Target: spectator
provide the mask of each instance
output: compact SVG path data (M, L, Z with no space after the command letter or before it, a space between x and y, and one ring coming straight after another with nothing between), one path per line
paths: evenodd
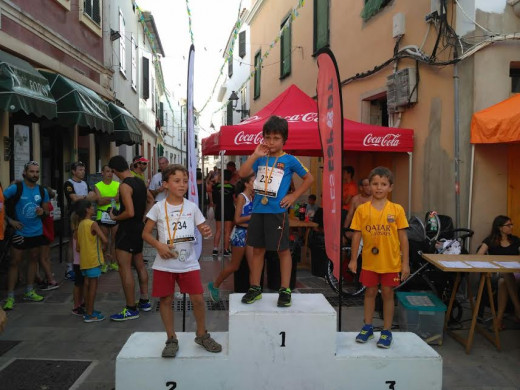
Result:
M233 161L229 161L226 166L227 170L231 171L231 178L228 182L234 186L241 180L239 179L241 179L237 171L235 162Z
M315 214L319 207L316 203L317 198L316 195L312 194L308 196L308 201L306 207L305 215L305 219L308 220L313 221L314 217Z
M343 227L347 229L345 233L345 237L351 240L352 239L353 231L349 229L354 213L359 206L363 204L372 200L372 194L370 184L368 178L360 180L358 184L360 192L352 198L351 202L351 206L348 211Z
M231 256L230 245L230 238L233 225L234 215L235 214L234 199L235 188L229 181L232 176L232 172L226 169L224 172L224 183L223 187L224 195L224 209L222 209L221 199L222 185L221 183L216 184L213 189L213 199L215 206L215 214L216 228L214 242L213 256L218 256L219 250L218 250L222 228L222 212L224 217L224 249L223 256Z
M159 158L158 162L159 164L159 172L153 176L149 186L149 190L154 197L154 203L165 199L167 195L167 191L163 185L162 178L162 173L166 168L169 164L169 160L164 156Z
M45 245L42 245L41 250L40 263L46 275L46 279L39 287L40 290L47 291L56 289L60 287L54 277L51 266L50 251L50 246L54 241L55 236L54 227L54 220L53 213L54 209L51 202L49 201L48 205L49 209L49 215L42 219L43 229L43 235L46 241ZM55 198L56 194L54 190L48 187L46 187L50 200Z
M139 178L147 185L147 181L144 174L147 168L147 166L149 162L149 160L140 155L134 157L132 161L131 172L132 175Z
M343 185L342 195L343 193L342 205L343 209L348 211L349 210L352 198L358 193L356 184L353 180L354 176L354 168L351 166L344 166L343 169L343 175L342 179Z

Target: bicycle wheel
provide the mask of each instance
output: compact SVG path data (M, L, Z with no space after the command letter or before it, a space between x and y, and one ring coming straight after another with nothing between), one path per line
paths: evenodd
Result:
M344 263L343 272L341 272L342 279L342 290L341 295L344 297L353 297L361 295L364 292L365 288L359 280L359 274L361 270L361 258L358 258L358 270L356 274L354 274L348 270L348 263L345 261ZM326 278L327 282L334 291L339 294L339 280L333 275L334 267L333 262L329 260L327 269Z

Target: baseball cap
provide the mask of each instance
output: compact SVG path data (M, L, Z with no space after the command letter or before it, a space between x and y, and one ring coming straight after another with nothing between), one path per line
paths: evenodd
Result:
M135 156L133 160L133 163L148 163L149 161L148 159L144 158L145 157L138 155L140 156Z

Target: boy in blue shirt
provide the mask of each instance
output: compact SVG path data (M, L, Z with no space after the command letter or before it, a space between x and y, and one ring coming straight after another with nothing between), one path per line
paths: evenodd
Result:
M260 281L266 250L278 252L280 263L281 284L277 306L282 307L287 307L291 305L291 291L289 287L292 263L289 247L289 221L287 211L294 203L310 186L313 181L313 177L297 158L284 152L283 147L288 137L288 124L285 119L277 116L271 116L265 123L263 127L263 142L258 145L253 153L240 167L239 174L242 178L246 177L254 173L256 177L254 185L255 195L253 202L253 211L248 230L247 244L253 247L253 256L250 268L250 288L242 299L243 303L250 304L262 297ZM288 194L293 173L298 174L303 180L302 185L292 193Z

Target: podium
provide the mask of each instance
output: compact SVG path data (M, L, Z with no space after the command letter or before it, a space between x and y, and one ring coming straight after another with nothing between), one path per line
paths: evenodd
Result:
M174 359L161 358L161 354L166 337L164 332L139 332L132 334L118 355L116 362L116 390L145 389L219 389L223 390L242 389L322 389L326 390L361 389L432 389L440 390L442 386L442 358L414 333L393 332L394 340L391 349L382 349L375 347L379 334L365 344L355 343L355 332L336 332L337 313L321 294L293 294L291 308L279 308L275 305L279 294L263 294L263 298L250 305L240 303L242 294L230 294L229 332L211 332L212 337L224 346L222 352L216 354L208 352L194 342L195 334L188 332L178 332L179 352Z

